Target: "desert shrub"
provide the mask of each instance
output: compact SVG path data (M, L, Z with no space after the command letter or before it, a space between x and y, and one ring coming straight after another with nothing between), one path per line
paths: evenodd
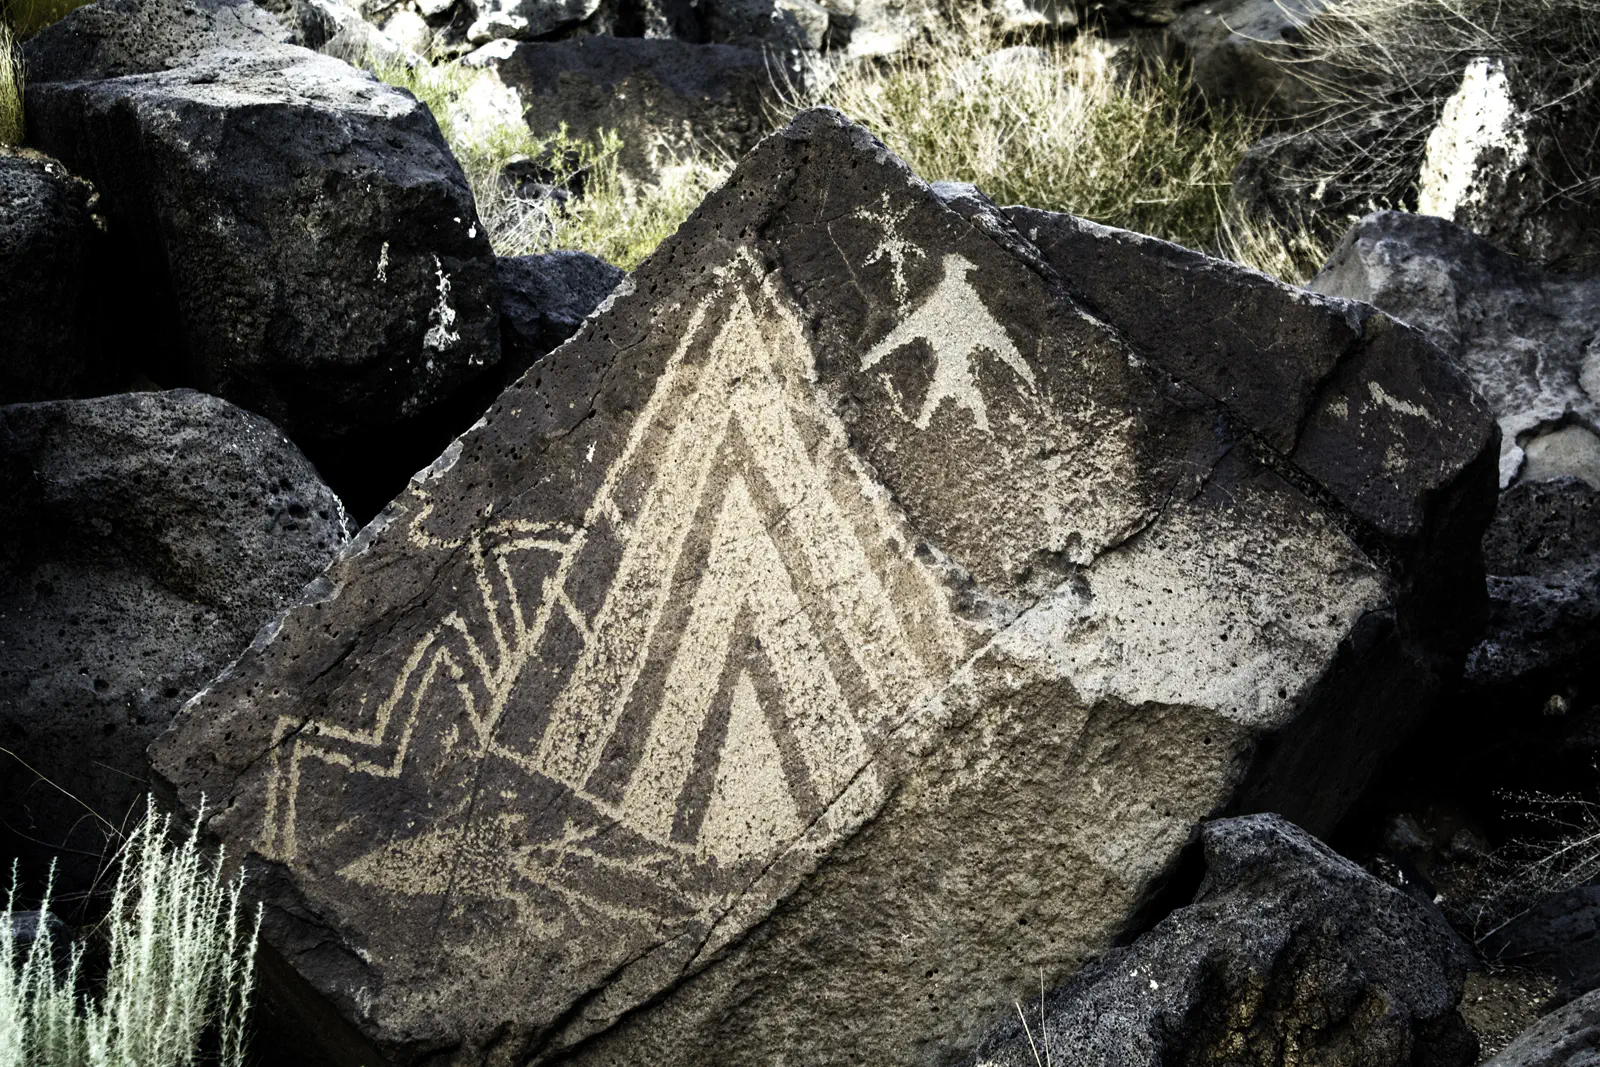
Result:
M620 167L621 139L610 130L587 139L571 136L564 127L548 137L534 134L521 118L520 110L492 74L455 63L421 64L415 67L369 62L368 66L383 80L408 90L429 107L470 183L480 216L498 255L519 255L558 249L581 249L626 269L632 269L687 217L710 190L726 178L730 165L709 155L694 155L664 168L658 181L647 183L626 181ZM543 174L543 184L575 194L566 200L524 193L502 177L507 164L518 159L531 161Z
M7 25L17 39L25 39L64 17L69 13L90 0L0 0L0 21Z
M107 954L104 988L84 993L87 946L78 941L59 954L52 931L45 924L25 951L13 938L14 886L0 919L0 1067L188 1067L205 1061L228 1067L243 1065L246 1016L253 985L257 919L249 923L242 912L241 880L226 881L221 874L221 857L208 858L194 833L176 847L170 842L171 819L150 814L124 841L109 912L98 933Z
M1086 33L1069 42L1003 50L977 26L957 26L919 48L879 63L847 69L815 98L864 123L923 177L971 182L997 202L1066 212L1203 249L1214 245L1233 167L1260 130L1250 118L1229 109L1200 110L1182 72L1159 65L1129 71L1103 41Z
M1340 203L1385 206L1411 204L1428 136L1473 58L1488 57L1507 61L1537 100L1546 101L1556 119L1569 173L1549 176L1561 197L1583 197L1595 191L1600 137L1600 0L1342 0L1300 29L1303 41L1276 56L1306 88L1305 110L1295 121L1309 133L1311 149L1280 177L1286 188L1302 193L1308 208L1320 201L1322 190L1337 190Z
M1304 285L1322 268L1332 250L1332 242L1308 225L1294 222L1282 223L1253 217L1241 211L1228 209L1219 212L1217 231L1210 250L1221 257L1252 268L1291 284Z
M11 32L4 23L0 21L0 146L13 146L21 143L24 132L22 97L23 80L21 59Z

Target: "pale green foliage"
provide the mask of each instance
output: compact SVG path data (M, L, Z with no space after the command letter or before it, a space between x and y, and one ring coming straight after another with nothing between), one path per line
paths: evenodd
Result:
M221 874L221 857L210 860L193 833L178 847L170 843L171 820L151 815L125 841L104 931L110 958L103 992L79 995L85 946L74 943L66 967L57 969L50 930L44 928L25 952L11 940L14 890L0 919L0 1067L187 1067L201 1062L202 1037L212 1034L220 1067L242 1067L246 1017L254 982L254 955L259 916L250 924L242 913L241 880L226 881Z
M614 132L603 131L591 141L574 137L563 127L550 137L534 135L506 99L492 74L451 62L412 67L396 64L369 63L379 78L409 91L428 106L467 177L482 221L498 255L519 255L558 249L582 249L625 269L632 269L678 226L728 173L727 164L697 155L663 168L659 181L648 183L626 181L619 166L622 143ZM581 184L583 195L560 206L545 198L520 196L500 175L507 163L519 157L546 161L558 184Z
M21 143L24 131L22 96L23 76L21 60L9 27L0 21L0 146L13 146Z
M1214 240L1233 167L1258 132L1254 122L1222 109L1204 115L1195 110L1184 77L1171 69L1125 71L1105 42L1085 33L1069 43L1001 52L978 26L955 28L928 44L877 64L848 68L816 98L868 126L924 178L971 182L997 202L1066 212L1203 249Z

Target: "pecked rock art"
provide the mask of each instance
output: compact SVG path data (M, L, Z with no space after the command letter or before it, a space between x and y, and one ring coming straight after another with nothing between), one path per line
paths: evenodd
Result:
M1054 982L1136 923L1205 817L1233 808L1278 809L1317 828L1338 816L1461 648L1424 640L1411 542L1379 529L1293 462L1254 420L1174 373L1093 314L991 204L944 199L837 112L814 110L762 144L570 342L534 364L183 717L153 750L159 773L245 861L266 904L272 999L338 1063L909 1063L953 1058L1044 974ZM1398 468L1383 491L1412 505L1428 544L1476 543L1482 516L1460 501L1492 498L1493 425L1472 393L1446 374L1394 393L1462 429L1439 462ZM1309 412L1354 356L1306 360L1299 398Z

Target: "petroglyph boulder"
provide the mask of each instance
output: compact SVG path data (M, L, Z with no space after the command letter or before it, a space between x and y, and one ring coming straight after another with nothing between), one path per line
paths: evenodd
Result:
M1343 239L1311 286L1324 293L1365 300L1422 330L1460 365L1491 405L1502 430L1499 476L1504 491L1485 546L1490 569L1491 620L1482 642L1469 658L1468 677L1477 684L1495 686L1531 681L1540 689L1539 702L1589 667L1600 640L1600 538L1593 521L1600 472L1600 277L1543 272L1504 252L1460 226L1436 217L1381 211L1362 219Z
M409 419L448 397L499 359L493 256L466 181L428 110L411 96L335 59L275 41L281 30L265 11L228 0L109 0L74 12L27 43L29 136L96 184L118 245L114 250L126 281L124 341L150 361L145 371L158 382L196 386L267 416L299 441L325 441Z
M1390 347L1358 345L1333 357L1307 340L1299 387L1282 391L1284 448L1269 443L1261 410L1216 399L1088 314L1031 242L974 192L926 186L863 129L823 109L769 138L567 343L537 363L329 569L324 584L198 700L152 751L160 773L190 808L209 796L207 828L246 858L263 899L278 1004L336 1008L303 1022L339 1062L724 1064L921 1063L956 1059L1043 977L1054 984L1137 922L1207 816L1270 808L1325 829L1421 708L1447 653L1424 642L1410 545L1476 544L1493 497L1494 425L1482 403L1416 335L1389 324ZM1295 458L1297 425L1311 455L1348 457L1324 479Z

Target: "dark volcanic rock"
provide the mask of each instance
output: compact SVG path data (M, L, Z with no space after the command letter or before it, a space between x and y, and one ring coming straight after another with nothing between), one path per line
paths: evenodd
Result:
M1491 934L1482 947L1489 958L1513 967L1532 967L1552 975L1558 983L1555 1004L1562 1004L1600 988L1600 886L1590 885L1552 895Z
M1600 478L1600 277L1549 274L1532 268L1445 219L1381 211L1362 220L1342 241L1311 286L1321 292L1364 300L1421 329L1462 367L1492 407L1502 430L1499 476L1505 491L1485 543L1491 601L1491 625L1468 664L1468 679L1479 686L1531 683L1543 693L1558 690L1591 664L1600 636L1600 534L1594 506Z
M559 251L546 254L501 258L496 262L501 298L501 334L507 378L513 380L537 360L571 337L588 315L596 309L624 278L626 273L590 254L578 251Z
M1266 442L1262 430L1089 315L1032 244L986 200L926 186L866 132L832 111L810 111L760 146L572 339L526 374L330 568L324 596L291 612L153 748L160 773L190 808L209 795L207 827L245 860L266 903L271 965L300 976L274 1002L331 1005L345 1023L302 1023L335 1060L397 1063L770 1064L951 1062L1043 977L1054 985L1139 924L1202 820L1230 810L1278 810L1326 830L1425 704L1447 651L1418 629L1414 603L1439 595L1407 571L1415 543L1469 559L1493 499L1494 425L1481 401L1411 332L1390 328L1389 362L1306 353L1299 402L1321 457L1347 456L1323 484ZM1365 449L1316 421L1343 402L1350 429L1401 450L1375 483ZM1384 522L1369 552L1348 530Z
M261 10L220 0L110 0L73 13L28 43L30 136L96 184L118 242L131 292L122 329L130 346L145 345L156 381L195 385L266 415L299 440L328 440L403 421L438 403L499 358L492 255L466 183L427 110L410 96L329 57L272 41L277 25Z
M1277 816L1259 815L1208 823L1202 832L1208 873L1197 897L1128 947L1106 953L1049 996L1024 1008L1028 1028L1015 1020L985 1043L974 1062L982 1067L1033 1067L1042 1062L1103 1067L1312 1063L1332 1067L1464 1067L1477 1061L1477 1042L1457 1009L1473 953L1436 910L1392 888Z
M60 848L57 894L76 894L91 884L106 837L96 818L120 828L151 786L144 749L184 702L243 650L254 634L324 567L349 536L342 507L298 450L270 423L218 399L187 391L129 394L0 408L0 590L0 745L10 750L0 777L0 855L20 857L28 887L41 889L46 866Z
M92 392L106 384L109 375L95 328L103 295L100 268L104 235L94 211L96 197L91 185L70 175L62 164L43 155L0 147L0 403L60 398Z
M1544 1017L1520 1035L1498 1054L1485 1062L1484 1067L1600 1067L1600 991L1589 994Z
M596 36L549 42L498 43L475 52L470 62L490 70L518 97L529 125L537 133L554 133L563 123L575 137L592 137L607 129L619 132L623 143L622 166L630 174L649 180L692 147L713 147L736 157L749 150L769 129L778 91L798 77L782 57L758 48L723 44L697 44L677 40Z

